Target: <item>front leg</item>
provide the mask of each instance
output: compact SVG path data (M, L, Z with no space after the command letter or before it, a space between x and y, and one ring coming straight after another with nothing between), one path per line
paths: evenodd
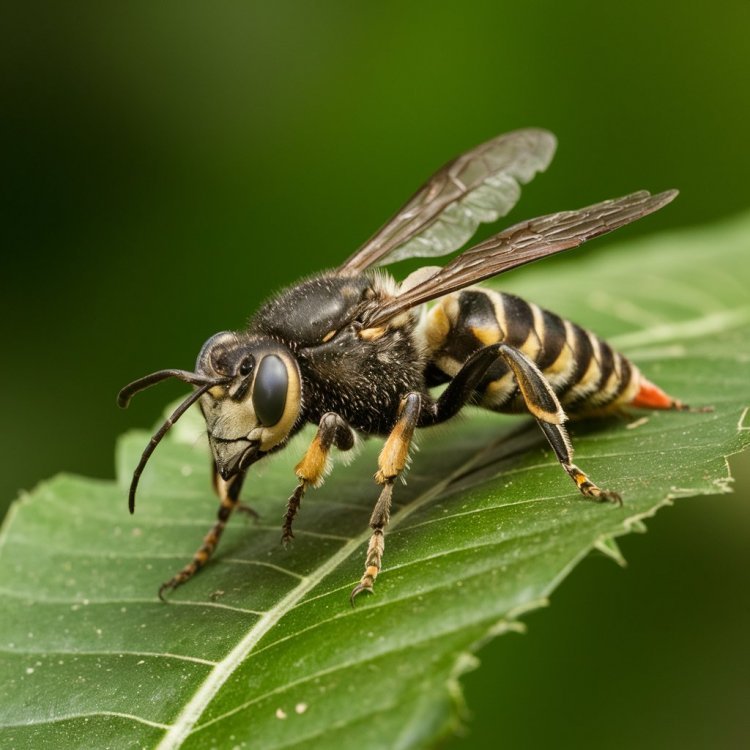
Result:
M334 412L328 412L321 418L317 432L305 455L295 468L295 472L299 482L298 486L288 501L283 523L282 542L286 545L294 538L292 527L293 521L299 509L301 501L308 486L317 487L322 483L328 468L330 448L335 445L339 450L344 451L350 450L354 444L354 433L345 420Z
M233 482L233 479L227 480L222 479L214 460L212 463L212 480L214 490L220 499L224 498L228 493L230 484ZM234 504L234 510L252 518L257 523L260 519L260 514L249 505L239 500Z
M162 601L166 601L164 596L167 591L172 590L185 583L197 573L209 560L216 548L226 525L232 513L236 508L239 502L239 495L245 476L244 472L236 475L227 481L221 480L217 474L214 478L214 486L220 498L220 504L217 515L217 520L213 526L206 535L201 546L194 555L192 560L175 575L159 587L158 596Z
M393 484L407 464L410 444L416 427L419 421L423 397L418 393L409 393L402 401L397 422L388 437L380 453L378 461L378 470L375 475L376 482L383 486L370 519L370 526L373 531L366 555L365 572L360 582L351 592L350 599L353 606L355 597L364 591L372 593L374 582L381 568L384 549L384 529L389 521Z

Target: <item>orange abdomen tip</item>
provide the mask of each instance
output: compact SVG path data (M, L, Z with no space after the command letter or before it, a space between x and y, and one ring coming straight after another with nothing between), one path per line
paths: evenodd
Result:
M631 406L641 408L666 410L667 409L679 409L683 408L683 404L679 401L673 398L656 385L643 378L640 388L630 403Z

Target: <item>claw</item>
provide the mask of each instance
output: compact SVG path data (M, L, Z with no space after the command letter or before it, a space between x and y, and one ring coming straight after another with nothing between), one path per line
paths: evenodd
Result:
M602 502L603 503L608 502L616 505L620 507L624 506L622 498L620 494L616 492L606 490L602 490L600 496L596 498L598 502Z
M623 501L621 495L617 492L596 488L596 491L589 492L586 496L598 503L611 503L621 507L623 506Z
M161 585L158 591L158 597L163 603L167 604L168 602L164 595L166 591L175 589L178 584L173 581L175 580L171 580L166 582Z
M161 585L158 591L158 596L161 601L168 604L168 600L164 596L165 592L176 589L190 579L196 573L199 568L194 566L195 564L191 563L176 575Z
M251 507L243 502L238 502L236 505L236 510L253 518L257 523L261 518L260 514Z
M609 502L618 506L621 507L623 506L623 501L621 496L618 492L606 491L602 491L602 495L599 502Z
M350 603L353 608L355 605L355 598L363 592L367 592L369 594L373 594L373 589L372 584L365 584L361 582L356 586L355 586L350 595Z
M284 528L282 534L281 539L281 543L286 549L291 544L295 537L293 533L291 528Z

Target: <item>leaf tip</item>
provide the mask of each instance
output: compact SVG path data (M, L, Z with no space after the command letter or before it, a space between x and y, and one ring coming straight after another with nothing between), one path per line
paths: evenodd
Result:
M593 547L623 568L627 566L627 562L622 553L614 537L607 535L605 535L597 539Z

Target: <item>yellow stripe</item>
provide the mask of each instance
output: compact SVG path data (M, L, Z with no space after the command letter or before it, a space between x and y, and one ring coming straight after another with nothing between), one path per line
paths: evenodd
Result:
M543 347L542 340L543 342L544 323L541 309L536 305L532 303L527 303L532 313L533 323L526 340L519 348L526 356L534 362L537 362Z
M495 320L503 338L504 338L507 332L507 328L505 314L505 310L501 293L490 290L480 290L484 291L491 302L494 310Z
M489 327L471 326L469 330L470 330L473 336L485 346L499 342L501 338L500 330L496 327Z
M575 368L576 362L574 351L570 342L574 339L575 334L571 324L568 320L563 320L563 324L565 328L565 342L556 360L544 370L544 375L556 391L560 389L569 382Z
M450 333L455 318L451 319L451 314L455 295L450 295L439 300L437 304L428 312L426 321L425 332L425 336L429 350L435 352L443 347Z
M583 399L587 398L596 391L598 383L601 377L601 368L599 363L600 353L600 344L598 338L584 331L585 335L587 335L593 350L593 355L584 374L577 384L573 387L566 398L566 401L574 399Z
M504 403L509 394L515 389L516 383L511 370L501 377L488 383L483 394L481 404L489 409Z
M629 383L612 405L614 407L629 404L633 399L640 389L643 377L639 369L631 361L630 364L631 371Z

